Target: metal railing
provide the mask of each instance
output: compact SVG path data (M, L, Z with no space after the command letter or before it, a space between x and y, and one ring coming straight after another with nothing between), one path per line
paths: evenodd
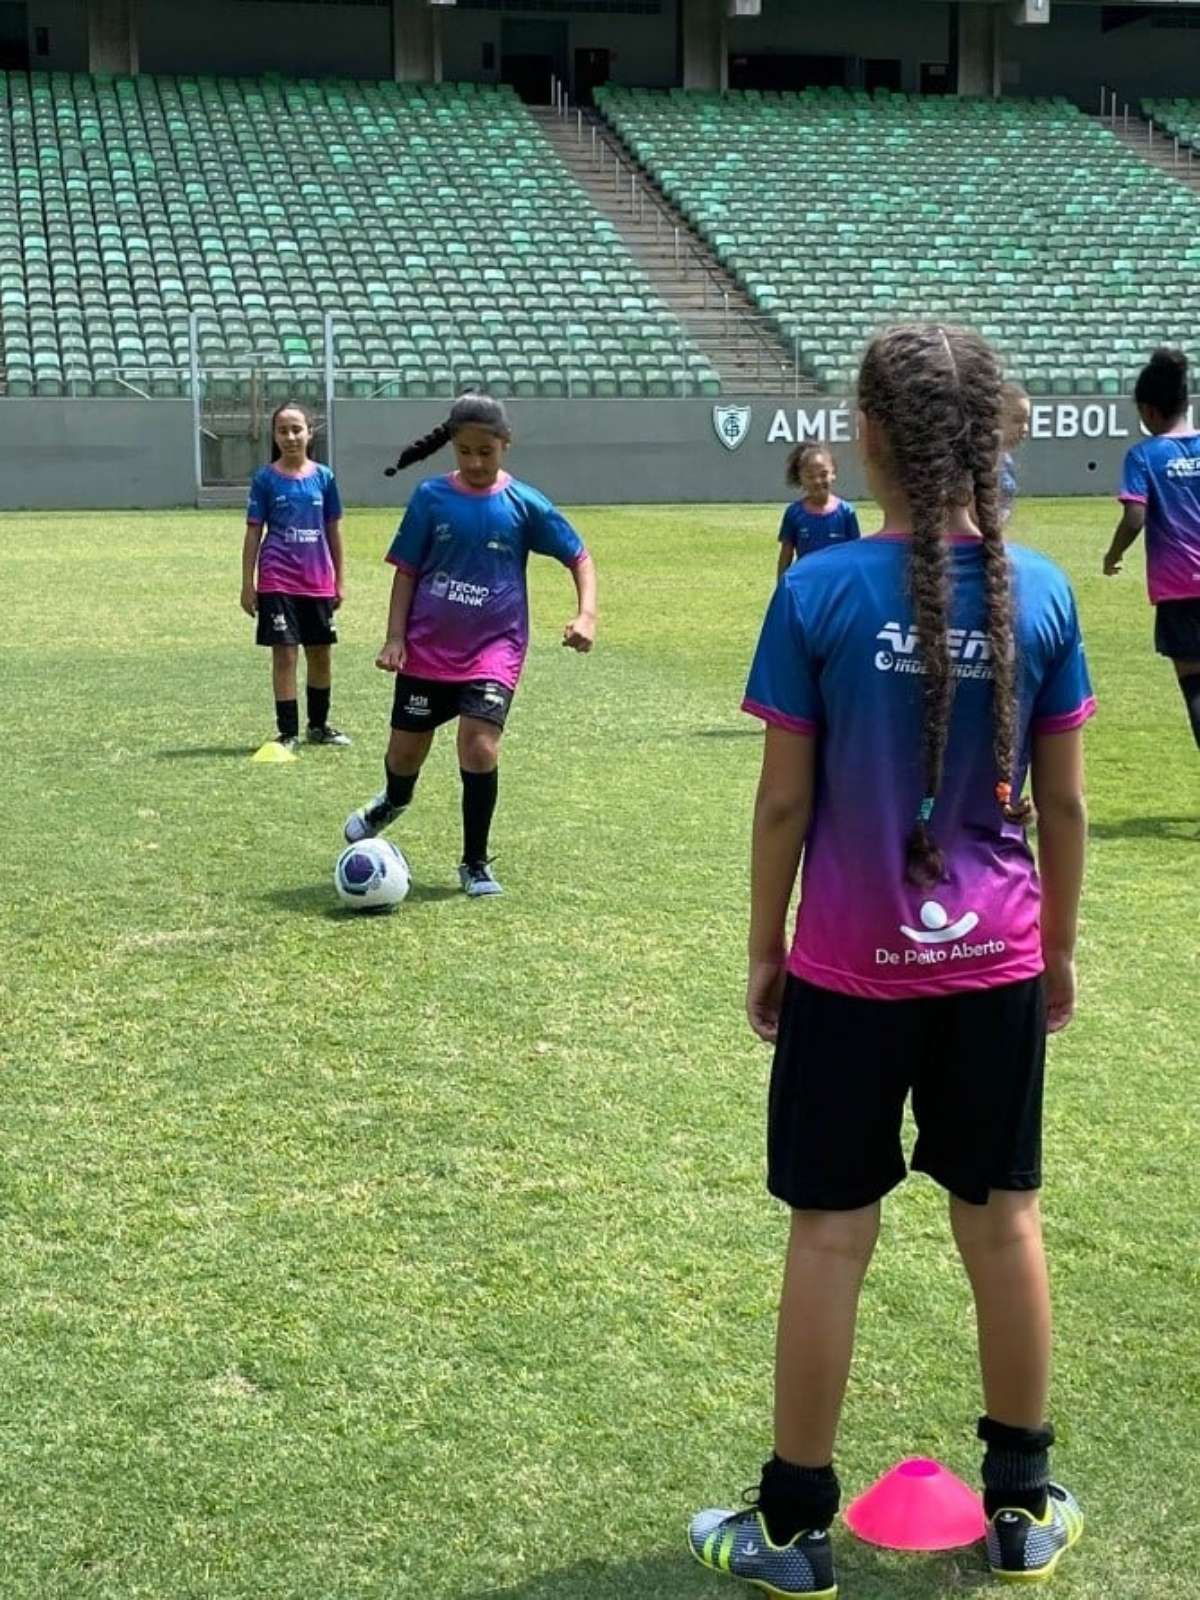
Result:
M1120 127L1124 133L1129 134L1131 108L1128 100L1122 101L1115 88L1102 84L1100 88L1100 119L1110 125L1114 132ZM1190 142L1182 143L1177 135L1171 135L1159 127L1158 132L1159 145L1171 149L1171 164L1174 168L1185 167L1191 172L1195 159L1195 148ZM1147 151L1155 149L1156 123L1151 115L1145 118L1147 127ZM1139 110L1134 110L1135 118L1141 114Z
M731 302L730 278L714 267L710 257L695 242L690 228L652 182L644 168L618 142L618 135L594 113L585 114L577 106L574 111L577 144L584 145L590 132L591 159L596 170L603 175L611 160L614 192L634 222L645 223L647 204L653 217L656 241L668 228L675 269L683 283L696 273L702 285L702 310L710 310L710 302L724 312L726 334L732 322L737 324L739 345L746 338L760 346L757 377L760 382L764 365L791 382L798 394L801 386L799 342L794 342L792 363L781 357L781 347L786 345L769 315L749 312ZM564 83L556 77L551 78L551 107L562 120L570 122L572 109ZM744 294L734 283L734 295Z

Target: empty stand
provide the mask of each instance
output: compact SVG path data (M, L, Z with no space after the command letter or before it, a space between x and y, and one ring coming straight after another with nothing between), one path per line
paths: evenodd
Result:
M803 368L825 390L849 387L864 343L875 329L901 319L942 317L976 325L1036 394L1117 393L1127 390L1151 345L1184 337L1200 306L1200 201L1066 101L983 101L832 90L796 93L654 91L606 87L596 97L605 115L651 175L799 352Z
M354 396L429 396L481 385L500 395L666 396L710 392L717 376L657 295L609 221L599 217L511 91L449 85L0 73L0 321L9 394L187 393L190 317L197 314L200 358L208 391L235 401L249 366L263 372L268 398L319 396L325 313L333 313L339 388Z

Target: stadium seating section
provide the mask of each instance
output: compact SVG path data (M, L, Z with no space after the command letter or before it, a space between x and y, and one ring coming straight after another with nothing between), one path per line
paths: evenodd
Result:
M1181 146L1194 150L1200 150L1200 100L1185 98L1148 98L1141 101L1142 114L1171 136L1179 139Z
M504 395L656 395L718 392L718 376L692 346L608 221L598 215L515 96L507 90L369 83L0 73L0 329L9 394L42 396L189 393L189 315L197 312L206 393L236 401L247 370L258 368L268 398L320 395L324 312L334 312L340 388L355 396L448 394L478 384Z
M867 337L883 324L906 318L942 317L971 323L992 340L1033 393L1125 393L1152 345L1178 339L1200 313L1200 199L1065 101L980 101L818 89L794 94L668 92L609 88L598 95L604 114L644 166L790 343L798 341L801 365L825 389L847 386Z

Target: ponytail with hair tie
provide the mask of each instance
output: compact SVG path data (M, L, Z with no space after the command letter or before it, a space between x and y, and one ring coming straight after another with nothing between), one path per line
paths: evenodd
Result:
M393 477L400 471L431 456L448 444L461 428L472 425L485 429L507 443L511 441L512 433L505 408L499 400L485 394L472 391L460 395L454 402L446 420L402 450L395 465L384 470L386 476Z

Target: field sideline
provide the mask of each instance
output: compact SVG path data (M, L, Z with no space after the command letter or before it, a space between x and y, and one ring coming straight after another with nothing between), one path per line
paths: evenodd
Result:
M769 1442L770 1351L786 1217L762 1190L764 1089L770 1059L741 1020L748 822L761 738L736 707L776 561L774 507L581 508L601 578L601 639L586 660L558 647L573 588L552 562L533 562L534 646L506 740L494 847L505 897L480 905L457 894L458 794L452 739L443 734L398 837L415 870L412 898L394 917L362 919L338 911L329 878L346 812L378 788L389 686L371 664L385 618L390 512L352 512L332 718L356 739L352 751L307 750L293 767L254 766L245 757L272 731L268 665L237 605L242 524L236 513L6 515L0 518L6 759L0 811L7 865L0 929L0 1065L4 1102L0 1211L1 1518L6 1600L695 1600L736 1592L691 1564L682 1543L687 1514L753 1484ZM1077 1023L1052 1046L1047 1126L1048 1234L1057 1303L1056 1468L1083 1501L1090 1528L1053 1583L1059 1600L1194 1600L1200 1560L1200 1383L1196 1358L1200 1193L1196 1165L1198 762L1171 669L1154 655L1138 550L1116 582L1099 577L1113 501L1020 502L1013 537L1049 550L1075 580L1101 712L1088 731L1092 832ZM851 1495L904 1454L931 1453L972 1479L978 1464L972 1318L937 1191L918 1177L891 1200L867 1293L838 1466ZM843 1600L940 1600L989 1588L977 1552L914 1560L874 1552L837 1532Z

